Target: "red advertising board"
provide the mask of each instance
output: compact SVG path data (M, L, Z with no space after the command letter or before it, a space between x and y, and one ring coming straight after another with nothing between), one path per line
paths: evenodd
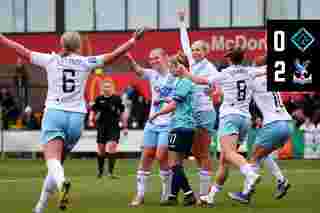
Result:
M120 94L124 93L123 92L129 85L135 88L139 94L143 96L148 99L149 99L151 94L150 95L149 85L147 81L139 78L132 72L117 72L119 73L114 73L102 75L98 75L94 74L90 76L87 82L85 95L85 99L89 102L94 100L99 94L100 96L100 91L101 81L105 79L109 79L111 78L114 83L116 93Z
M191 42L198 40L206 40L210 45L210 53L208 57L211 60L222 60L226 50L236 45L248 49L247 57L250 59L257 55L263 54L266 50L265 31L261 29L210 29L212 30L191 31L189 34ZM149 51L154 48L164 48L170 54L176 53L178 49L181 49L178 31L157 32L154 31L146 33L144 38L138 42L134 49L131 51L133 56L139 61L143 61L148 58ZM82 34L83 41L83 55L91 55L102 54L110 51L127 40L131 37L131 33L127 32L95 32L91 33ZM59 52L59 36L52 33L38 33L40 34L18 35L9 35L9 38L21 43L26 47L32 50L46 53ZM147 81L138 80L133 73L120 73L111 73L111 78L115 81L116 87L118 91L122 91L128 85L134 85L141 94L148 98L150 97ZM87 100L91 100L96 96L99 91L99 83L102 77L96 76L88 79L86 95ZM17 56L13 51L0 46L1 57L0 58L0 64L15 64L17 61Z
M208 42L211 50L208 57L212 60L221 60L226 50L235 45L240 45L248 50L248 58L252 59L255 55L264 53L266 49L265 31L260 29L214 29L210 30L193 31L189 33L191 42L197 40L204 40ZM169 31L167 32L147 32L144 39L138 43L136 47L132 51L132 53L137 59L142 60L148 57L148 54L151 49L161 47L167 50L169 54L175 53L180 47L179 35L178 31ZM125 32L96 32L87 34L90 47L90 54L100 54L110 51L131 37L131 33ZM23 44L32 50L49 53L59 51L59 39L58 35L45 33L46 34L18 35L9 36L9 37ZM13 51L4 48L0 46L1 55L0 64L11 64L16 62L16 56Z

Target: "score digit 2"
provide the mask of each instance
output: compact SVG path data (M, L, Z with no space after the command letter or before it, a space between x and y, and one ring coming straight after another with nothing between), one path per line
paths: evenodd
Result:
M276 52L282 52L286 49L285 40L285 32L283 31L275 31L273 37L274 44L273 45L273 50ZM286 71L286 66L285 61L275 61L274 66L275 69L274 74L274 81L277 82L285 82L286 80L284 77L280 77L280 75L284 75Z

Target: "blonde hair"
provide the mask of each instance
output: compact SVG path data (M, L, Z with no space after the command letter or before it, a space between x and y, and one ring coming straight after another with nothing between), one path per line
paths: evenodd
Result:
M158 54L163 56L167 56L167 55L166 51L162 48L154 48L156 49L152 49L150 52L150 54L153 53L154 54Z
M205 53L206 54L208 54L210 50L210 45L208 44L209 43L203 40L198 40L196 41L192 44L192 48L197 47L202 49Z
M75 52L79 50L80 50L81 44L81 38L79 33L77 32L65 32L61 37L61 39L62 45L66 52Z

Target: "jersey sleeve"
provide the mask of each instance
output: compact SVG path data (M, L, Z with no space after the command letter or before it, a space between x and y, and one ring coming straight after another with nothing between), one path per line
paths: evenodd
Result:
M104 55L100 55L98 56L94 56L86 57L84 58L84 62L86 66L89 70L99 67L102 67L104 64Z
M177 102L183 102L188 94L192 89L192 81L191 81L188 79L181 79L177 84L176 91L175 89L175 94L173 96L173 100Z
M219 73L216 67L216 66L209 62L208 67L209 76L210 75L217 75L215 74Z
M262 67L260 68L252 68L249 72L250 77L253 79L254 79L260 76L265 75L267 74L267 70L266 67Z
M227 78L226 75L221 72L216 72L218 73L212 74L208 77L209 86L212 88L214 88L215 85L221 83L221 81L225 80Z
M31 52L31 63L35 65L41 66L42 67L46 67L50 62L53 57L53 55L49 54L42 53L36 52Z
M149 81L153 79L154 78L156 74L154 70L150 69L143 69L143 74L142 78L146 80L150 80Z

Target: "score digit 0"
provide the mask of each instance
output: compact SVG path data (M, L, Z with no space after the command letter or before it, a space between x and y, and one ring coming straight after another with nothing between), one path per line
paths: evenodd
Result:
M283 52L285 49L285 32L283 31L276 31L274 32L273 41L274 41L273 48L275 52ZM285 64L286 65L284 61L275 61L274 68L275 68L274 77L274 81L277 82L285 82L286 79L279 76L285 74L286 68Z

